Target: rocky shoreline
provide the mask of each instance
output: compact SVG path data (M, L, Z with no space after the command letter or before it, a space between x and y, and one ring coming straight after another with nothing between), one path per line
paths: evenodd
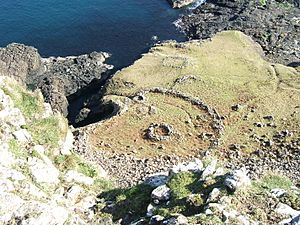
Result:
M287 65L295 66L299 65L300 49L299 45L300 35L300 9L298 0L286 2L277 0L265 1L244 0L240 1L230 0L208 0L192 11L191 15L184 15L178 23L181 28L189 39L205 39L210 38L218 32L225 30L238 30L243 32L251 37L262 46L266 56L270 61Z
M69 114L68 110L69 102L80 96L86 88L96 84L104 84L106 80L110 77L113 66L105 64L106 59L109 57L109 54L102 52L91 52L93 53L77 56L42 58L34 47L27 46L20 44L13 43L4 48L0 48L0 74L2 74L14 78L24 85L33 89L40 88L44 97L46 102L50 103L53 109L61 112L65 117Z

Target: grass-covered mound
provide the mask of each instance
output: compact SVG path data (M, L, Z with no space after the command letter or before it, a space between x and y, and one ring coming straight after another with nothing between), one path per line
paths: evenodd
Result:
M233 31L220 32L210 40L205 42L193 41L185 43L168 42L154 47L140 59L131 66L120 71L107 84L104 98L106 102L112 101L120 106L122 113L106 121L99 123L90 135L90 144L96 149L121 152L132 151L141 156L149 156L161 154L194 155L210 147L218 145L226 151L233 144L237 144L242 147L243 152L252 152L262 145L262 139L274 141L274 137L279 131L286 130L293 131L296 137L299 133L300 115L298 111L300 99L300 68L294 68L268 62L263 58L261 48L241 32ZM162 124L166 124L173 128L169 135L166 129L160 129ZM148 136L149 127L153 132L155 137L162 137L163 141Z

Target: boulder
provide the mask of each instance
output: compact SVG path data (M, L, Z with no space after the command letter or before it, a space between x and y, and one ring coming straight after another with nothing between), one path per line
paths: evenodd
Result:
M32 140L32 138L28 131L25 129L22 129L18 130L14 132L13 131L13 135L17 141L24 143L28 142Z
M94 182L94 180L93 179L82 174L74 170L70 170L66 173L65 178L67 182L72 182L73 182L73 181L78 183L83 184L88 186L93 184Z
M59 172L53 165L49 165L41 160L35 157L33 157L28 159L28 164L31 172L34 177L38 183L42 183L57 184L59 183Z
M224 185L231 191L235 191L241 187L244 186L250 185L250 179L247 175L247 171L245 169L241 169L239 170L235 170L230 173L225 179L224 181Z
M291 222L291 225L300 225L300 213L299 215L293 218Z
M160 201L167 201L169 200L171 195L171 191L170 188L165 185L162 185L158 187L152 191L151 196L152 199Z

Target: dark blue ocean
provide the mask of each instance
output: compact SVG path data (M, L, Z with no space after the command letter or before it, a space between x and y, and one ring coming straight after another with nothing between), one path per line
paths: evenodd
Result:
M166 0L0 0L0 47L3 47L12 42L22 43L36 47L43 57L58 56L77 55L94 51L103 51L110 52L112 56L109 62L119 67L130 64L151 46L154 42L151 38L158 35L159 40L175 39L180 41L185 40L183 34L180 33L172 23L178 18L180 14L185 12L185 10L175 10L171 8Z

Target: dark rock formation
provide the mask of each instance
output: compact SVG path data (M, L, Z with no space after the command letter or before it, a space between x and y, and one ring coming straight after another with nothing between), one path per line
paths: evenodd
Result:
M267 57L273 61L285 64L291 64L299 61L300 53L299 41L300 39L300 27L299 18L300 12L298 0L292 0L288 2L271 0L266 1L230 0L209 0L194 10L192 15L183 16L180 26L190 39L206 39L223 30L239 30L250 36L261 45Z
M65 85L63 80L59 77L45 77L39 84L38 86L40 89L44 97L45 101L51 103L52 109L61 112L64 116L68 115L68 101L66 97L63 93L65 93Z
M108 71L112 69L113 67L104 63L109 56L107 53L95 52L89 54L62 58L63 57L52 57L43 59L35 48L15 43L9 45L5 48L0 49L0 75L4 75L12 77L22 83L32 88L40 88L45 98L45 100L51 104L52 108L57 110L67 117L68 113L68 99L73 98L79 95L82 89L86 88L90 85L95 82L103 83L107 79L109 75Z
M42 67L41 58L38 52L35 48L27 46L20 44L13 43L4 48L0 48L0 75L6 75L4 76L14 77L18 81L24 84L26 81L28 75L32 73L37 73Z

